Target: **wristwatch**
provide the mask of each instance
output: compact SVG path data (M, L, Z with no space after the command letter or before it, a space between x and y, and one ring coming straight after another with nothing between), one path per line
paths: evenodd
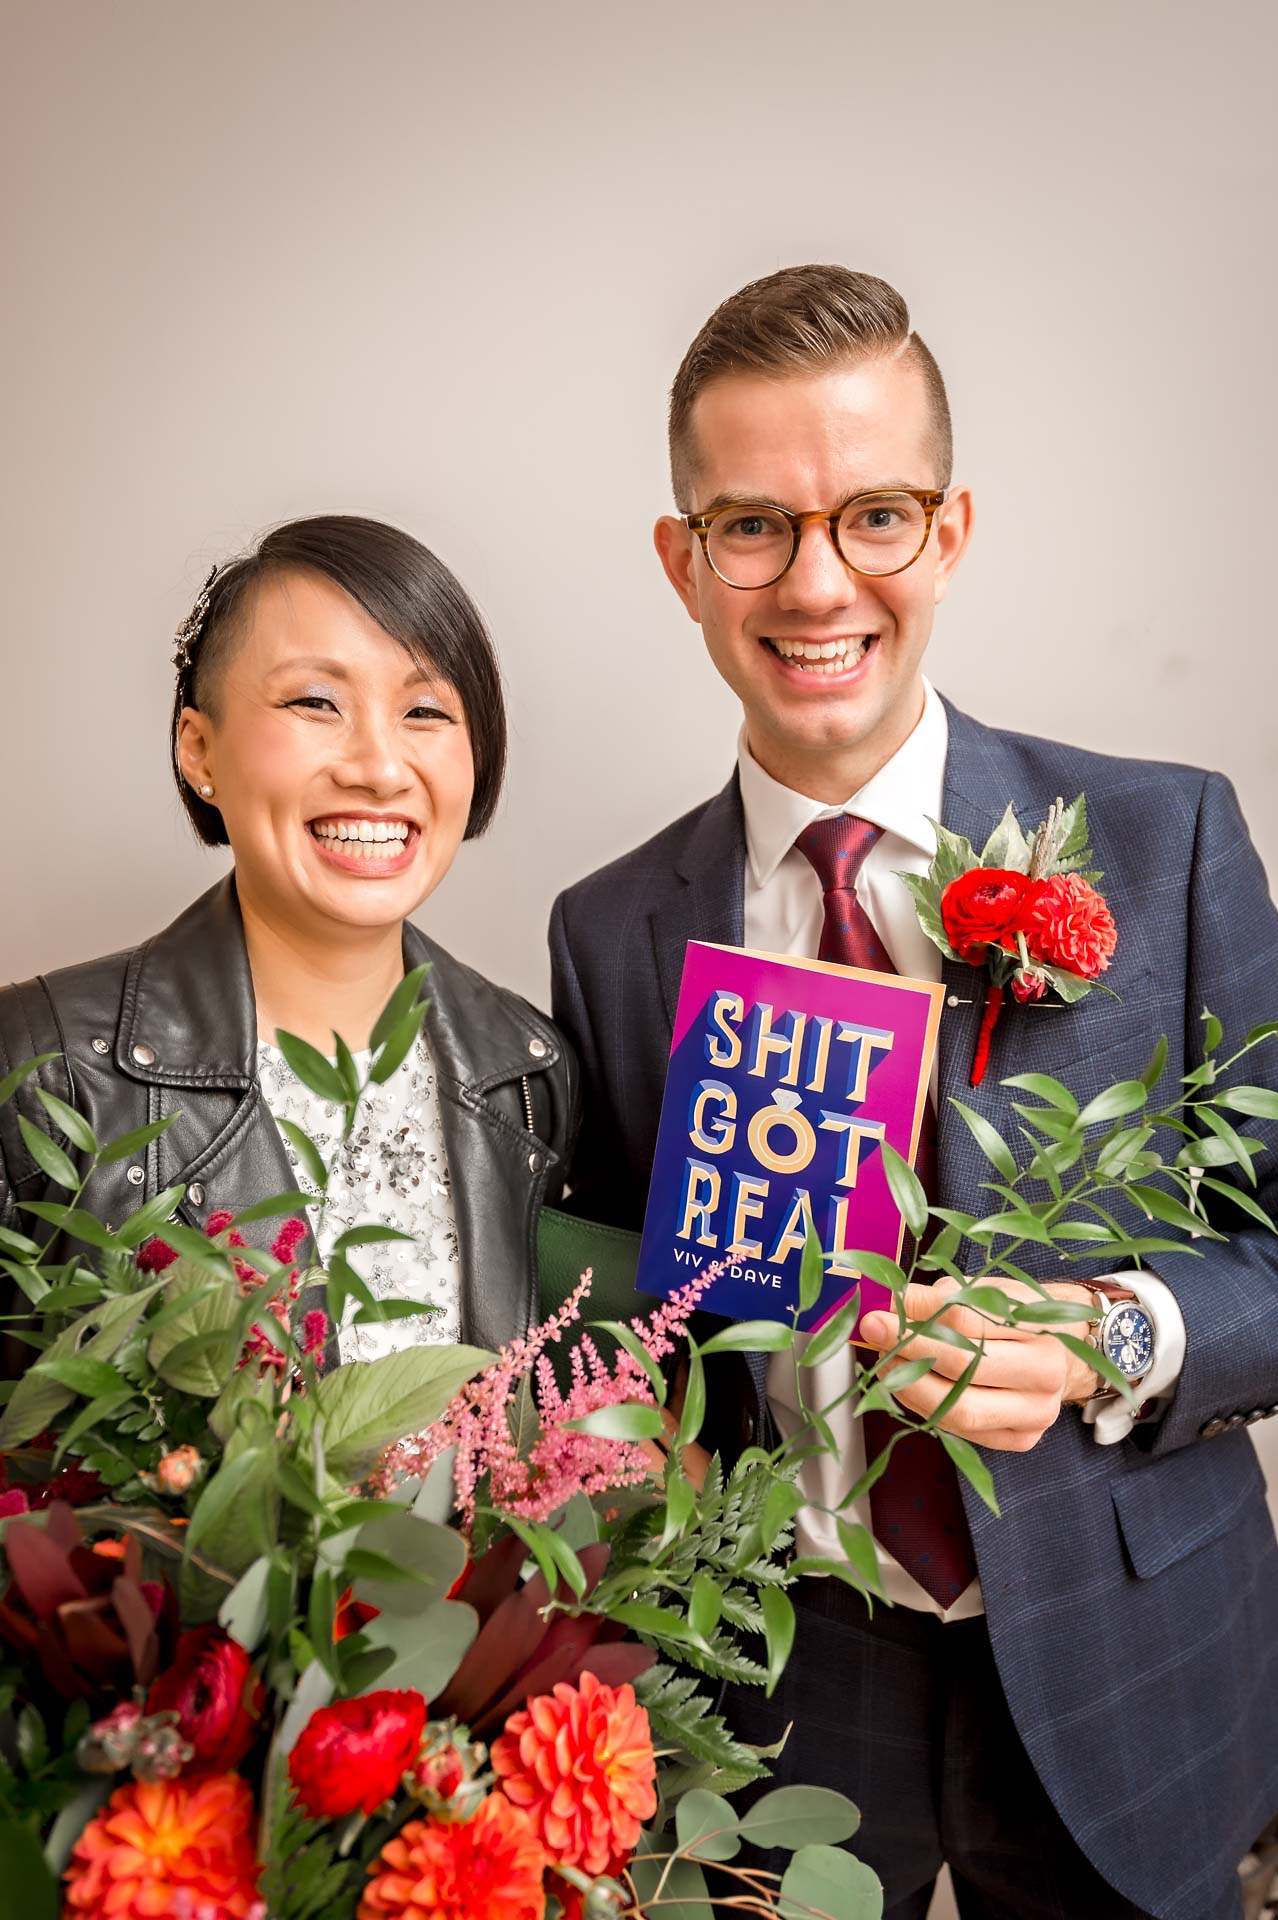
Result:
M1152 1369L1155 1355L1155 1333L1153 1320L1134 1292L1115 1283L1101 1281L1084 1283L1093 1295L1093 1312L1088 1317L1086 1343L1105 1355L1132 1387L1138 1385ZM1114 1389L1108 1381L1101 1378L1090 1399L1113 1393Z

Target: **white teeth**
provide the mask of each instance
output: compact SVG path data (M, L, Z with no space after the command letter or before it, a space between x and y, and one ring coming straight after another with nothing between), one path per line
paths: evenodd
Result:
M313 824L311 830L316 838L326 843L340 845L345 853L367 858L392 858L404 849L410 832L408 823L400 821L353 821L327 821Z
M842 672L857 664L863 656L871 635L837 639L823 643L782 640L774 640L769 642L778 655L800 671L827 675Z

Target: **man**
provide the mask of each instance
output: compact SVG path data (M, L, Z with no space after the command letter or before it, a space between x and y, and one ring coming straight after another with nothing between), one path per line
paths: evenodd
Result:
M575 1200L582 1213L628 1226L641 1223L685 943L691 938L870 963L946 982L931 1134L939 1203L979 1211L989 1170L950 1099L962 1097L1017 1140L1008 1074L1051 1072L1082 1098L1143 1069L1160 1033L1169 1039L1166 1089L1199 1058L1204 1004L1235 1042L1278 1007L1278 921L1230 786L1214 773L1115 759L983 727L938 698L921 673L935 608L948 590L972 529L971 496L950 482L951 427L942 377L893 288L838 267L790 268L743 289L713 313L685 357L670 397L671 460L678 513L659 520L655 540L666 573L744 711L737 770L719 795L558 899L551 927L555 1014L580 1049L586 1105ZM884 1879L888 1916L924 1916L940 1862L949 1861L964 1920L983 1915L1211 1919L1239 1912L1235 1864L1278 1803L1278 1555L1246 1422L1278 1411L1278 1265L1265 1229L1233 1209L1228 1244L1160 1258L1160 1276L1071 1268L1069 1282L1047 1248L1017 1256L1090 1320L1130 1293L1153 1333L1138 1418L1051 1336L991 1337L973 1384L944 1423L981 1446L1003 1510L996 1519L954 1475L935 1439L898 1472L897 1457L859 1514L874 1529L888 1608L829 1578L798 1581L796 1654L773 1702L737 1696L734 1724L748 1740L774 1739L794 1720L780 1775L845 1789L864 1813L856 1847ZM935 846L929 816L981 845L1010 801L1031 832L1055 797L1083 791L1119 937L1105 995L1006 1011L979 1091L967 1086L985 976L941 957L920 932L900 870L925 871ZM716 1370L710 1424L720 1445L796 1420L784 1355ZM804 1466L803 1550L838 1554L831 1513L882 1437L844 1417L841 1457ZM898 1396L914 1412L934 1411L956 1371L943 1345L925 1344L934 1369ZM849 1354L823 1368L818 1404L852 1378ZM1270 1127L1258 1198L1271 1212L1278 1192ZM911 1318L941 1307L953 1281L912 1292ZM868 1335L888 1345L891 1329L871 1316ZM891 572L874 552L891 537Z

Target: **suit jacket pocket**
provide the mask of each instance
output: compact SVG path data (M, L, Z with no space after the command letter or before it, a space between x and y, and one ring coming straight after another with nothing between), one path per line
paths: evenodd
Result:
M1152 1577L1228 1532L1246 1518L1249 1506L1263 1513L1264 1479L1250 1436L1241 1430L1189 1445L1148 1464L1134 1466L1113 1482L1112 1495L1118 1522L1133 1572L1140 1578Z

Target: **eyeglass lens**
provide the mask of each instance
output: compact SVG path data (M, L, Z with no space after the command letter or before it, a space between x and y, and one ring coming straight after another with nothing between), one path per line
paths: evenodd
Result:
M837 525L837 543L844 560L858 571L869 575L892 573L909 564L923 547L928 521L923 507L907 493L884 493L848 502ZM743 588L768 585L787 568L795 540L789 520L780 511L762 506L745 509L730 509L716 517L707 533L707 553L713 568L729 584Z

